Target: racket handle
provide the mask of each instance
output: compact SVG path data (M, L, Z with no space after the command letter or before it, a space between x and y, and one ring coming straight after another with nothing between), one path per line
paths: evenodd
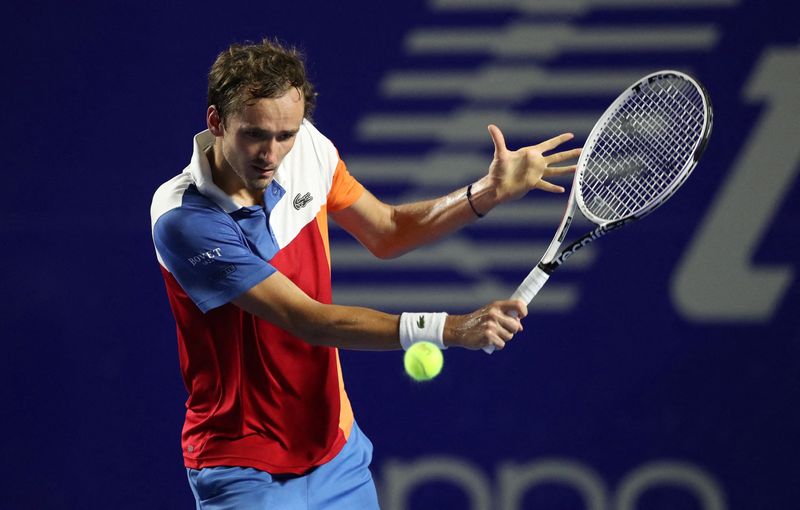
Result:
M528 275L511 296L510 299L518 299L522 301L527 305L532 301L549 278L549 274L540 269L537 265ZM491 354L496 350L492 344L483 348L487 354ZM517 317L516 312L511 312L511 316Z

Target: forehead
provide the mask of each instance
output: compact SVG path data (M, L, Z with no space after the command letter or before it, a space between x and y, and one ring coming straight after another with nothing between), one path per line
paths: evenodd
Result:
M232 119L243 125L257 127L272 130L298 129L304 117L305 104L302 96L297 88L291 88L282 96L274 98L257 98L249 100L245 103L241 112L232 116Z

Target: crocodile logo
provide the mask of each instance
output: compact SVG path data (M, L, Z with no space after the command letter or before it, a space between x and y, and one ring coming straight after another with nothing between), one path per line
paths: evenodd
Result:
M314 199L311 194L307 192L303 195L299 194L299 193L294 197L293 202L293 206L297 211L304 207Z

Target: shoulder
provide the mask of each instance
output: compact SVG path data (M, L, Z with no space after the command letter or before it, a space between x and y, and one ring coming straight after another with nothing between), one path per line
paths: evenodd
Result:
M188 172L185 171L160 185L154 193L150 208L151 220L151 227L153 227L159 218L173 209L180 207L183 203L184 196L188 190L193 184L193 180Z
M313 156L320 163L323 168L334 168L338 162L338 152L332 141L323 134L308 120L304 119L298 133L298 143L301 154L297 156L304 156L304 159Z
M151 207L151 216L153 236L162 238L178 236L182 238L200 235L205 236L221 229L227 231L234 227L234 222L232 218L210 199L201 194L188 176L182 174L161 185L154 195Z
M312 122L307 119L303 119L300 128L299 133L305 136L318 146L327 148L329 147L333 147L332 141L325 136Z

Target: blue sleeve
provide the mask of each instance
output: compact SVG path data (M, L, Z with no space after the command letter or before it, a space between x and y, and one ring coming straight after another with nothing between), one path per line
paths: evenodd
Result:
M226 213L180 207L166 213L155 222L153 233L155 246L166 267L193 301L204 313L214 308L224 305L251 288L275 272L275 268L252 252L245 239L233 220Z

